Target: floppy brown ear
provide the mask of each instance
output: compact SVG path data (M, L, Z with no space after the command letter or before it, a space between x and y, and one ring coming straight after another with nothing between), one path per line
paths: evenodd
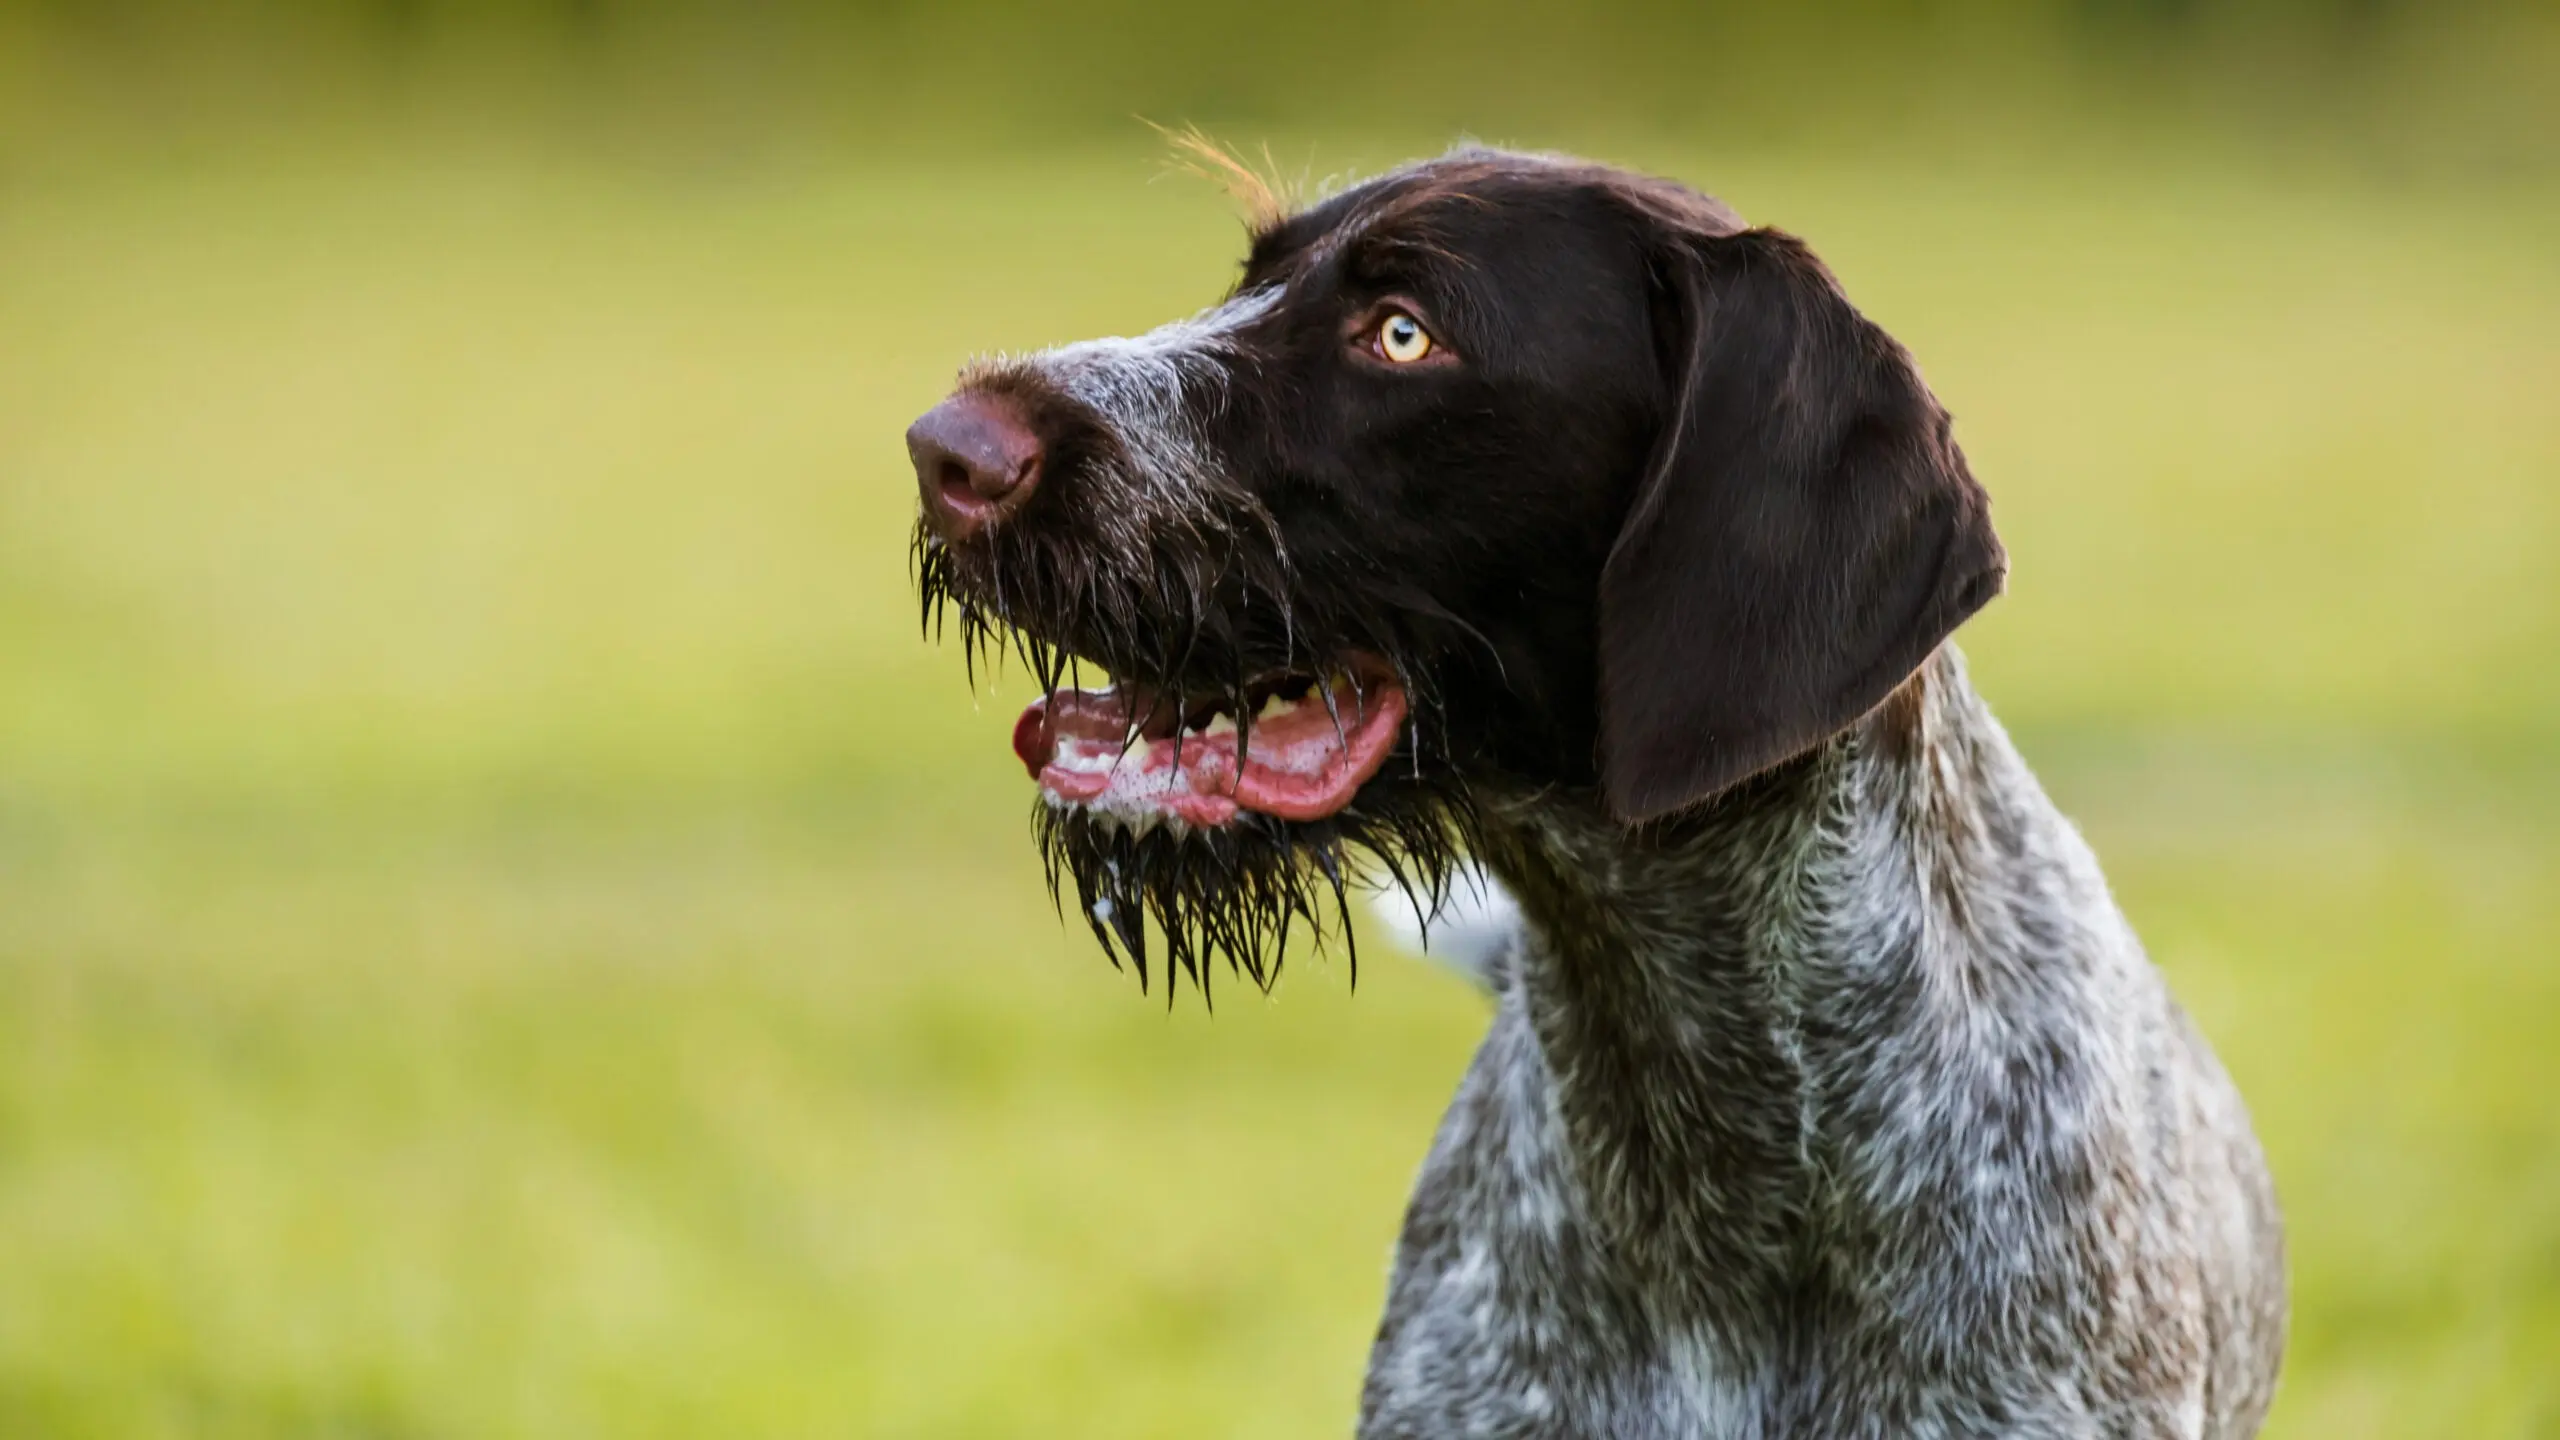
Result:
M1949 418L1923 384L1904 349L1852 308L1829 271L1795 238L1769 229L1681 238L1663 259L1665 348L1673 389L1664 430L1608 559L1600 587L1601 769L1608 806L1631 825L1676 812L1811 748L1880 704L1961 623L2001 590L2007 564L1982 492L1952 439Z

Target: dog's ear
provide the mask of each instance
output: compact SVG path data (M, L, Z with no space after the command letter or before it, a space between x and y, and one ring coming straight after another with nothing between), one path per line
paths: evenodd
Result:
M1827 269L1796 239L1773 230L1749 230L1666 240L1657 258L1659 343L1670 389L1664 427L1604 569L1599 598L1601 769L1608 806L1629 825L1666 816L1808 750L1877 706L1962 622L2001 590L2006 558L1949 425L1903 348L1853 309Z

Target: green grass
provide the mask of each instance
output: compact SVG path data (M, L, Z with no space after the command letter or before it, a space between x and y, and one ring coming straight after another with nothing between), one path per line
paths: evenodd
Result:
M1029 799L1003 745L1020 681L972 705L954 655L918 643L905 579L902 429L969 353L1144 326L1212 299L1234 261L1233 221L1134 138L1121 152L905 167L844 162L740 176L660 172L454 142L203 155L18 178L0 210L0 1436L1296 1435L1345 1433L1404 1187L1484 1018L1462 986L1372 947L1353 996L1339 961L1295 963L1273 1002L1229 986L1214 1019L1138 997L1050 914L1021 825ZM2527 188L2396 195L2343 178L2061 147L1993 169L1706 153L1656 141L1624 150L1806 233L1924 363L1997 500L2016 581L1966 637L1978 680L2102 851L2123 900L2250 1094L2293 1224L2297 1345L2272 1434L2303 1437L2560 1435L2560 508L2560 201ZM1334 146L1319 169L1393 155Z

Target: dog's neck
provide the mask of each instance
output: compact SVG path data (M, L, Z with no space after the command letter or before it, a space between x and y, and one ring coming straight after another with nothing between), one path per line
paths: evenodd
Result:
M2053 872L2054 883L2079 884L2076 837L2054 844L2062 825L1947 651L1874 713L1831 742L1671 825L1630 833L1599 810L1547 793L1528 803L1490 805L1484 858L1518 896L1529 930L1511 974L1553 1081L1557 1124L1590 1215L1623 1256L1662 1275L1714 1275L1727 1294L1756 1282L1785 1294L1824 1235L1844 1223L1836 1181L1859 1128L1851 1097L1862 1037L1912 1033L1896 1016L1958 986L2034 984L2025 944L1976 897L2009 893L1996 881L2024 866Z

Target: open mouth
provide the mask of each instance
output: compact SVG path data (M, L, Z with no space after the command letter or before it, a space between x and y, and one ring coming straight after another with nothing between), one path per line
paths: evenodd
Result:
M1077 807L1141 830L1166 822L1208 829L1232 823L1240 810L1296 821L1318 820L1341 812L1386 760L1407 713L1406 695L1388 665L1362 656L1343 669L1326 675L1277 673L1246 686L1241 726L1231 696L1191 698L1126 684L1107 689L1062 691L1035 701L1023 712L1012 735L1015 750L1052 805Z

